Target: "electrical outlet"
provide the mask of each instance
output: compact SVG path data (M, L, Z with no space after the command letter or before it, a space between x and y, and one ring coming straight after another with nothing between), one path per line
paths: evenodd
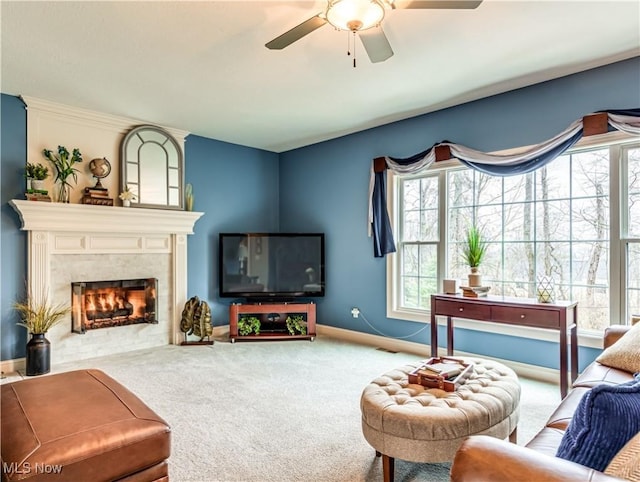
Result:
M359 308L355 307L354 306L351 310L352 317L354 318L358 318L360 313L360 312Z

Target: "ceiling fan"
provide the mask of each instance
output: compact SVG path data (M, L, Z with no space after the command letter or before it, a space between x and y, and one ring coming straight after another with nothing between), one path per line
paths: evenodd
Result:
M375 63L385 61L393 55L393 51L381 26L386 9L473 9L479 6L482 0L327 0L327 7L324 11L319 13L265 44L266 48L278 50L283 49L319 28L328 23L339 30L351 32L359 36L371 61Z

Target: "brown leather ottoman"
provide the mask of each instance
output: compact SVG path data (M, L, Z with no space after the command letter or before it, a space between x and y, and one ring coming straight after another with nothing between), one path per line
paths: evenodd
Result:
M123 480L128 482L147 481L168 481L168 468L166 460L170 454L170 429L166 422L156 414L131 392L115 380L99 370L79 370L15 382L1 386L1 458L3 482L23 480L28 482L43 481L104 481Z

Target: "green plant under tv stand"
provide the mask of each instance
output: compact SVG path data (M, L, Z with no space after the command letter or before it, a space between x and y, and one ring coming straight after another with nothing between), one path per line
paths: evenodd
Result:
M316 335L316 304L311 302L261 302L259 303L234 303L229 306L230 339L233 344L236 340L257 341L303 339L314 340ZM287 323L287 317L297 322L302 318L302 324L306 325L306 333L290 334L291 323ZM253 331L245 335L240 334L239 323L243 328L249 324L255 327L255 317L259 320L258 332ZM241 319L249 322L243 324Z

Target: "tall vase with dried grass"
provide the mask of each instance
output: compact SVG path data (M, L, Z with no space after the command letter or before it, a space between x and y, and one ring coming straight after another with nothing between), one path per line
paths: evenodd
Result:
M54 326L61 322L70 311L70 307L63 304L54 305L50 304L46 295L35 297L27 295L26 300L14 303L14 307L19 314L22 321L17 324L24 327L29 331L31 337L26 346L26 375L30 376L46 374L50 371L50 343L44 335Z
M482 286L481 275L479 272L479 267L484 258L486 251L486 244L483 238L482 234L477 226L473 225L467 230L466 242L463 246L463 257L470 268L471 273L468 276L469 287L477 287Z

